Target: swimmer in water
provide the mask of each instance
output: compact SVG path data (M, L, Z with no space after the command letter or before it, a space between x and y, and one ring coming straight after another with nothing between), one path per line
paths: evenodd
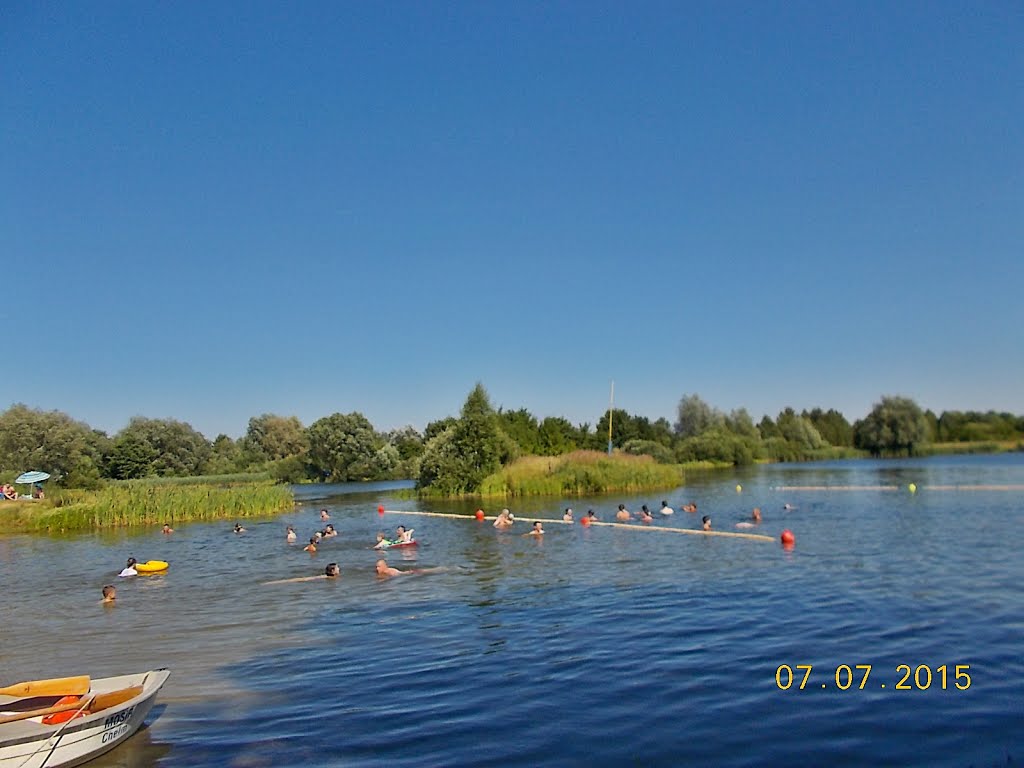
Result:
M102 587L102 603L107 604L111 604L115 602L116 598L116 589L114 585L109 585L109 584Z
M639 514L638 513L638 518L641 522L646 523L650 523L653 521L653 517L648 509L647 505L643 505Z
M375 563L376 575L380 578L389 578L394 576L409 575L411 572L402 571L393 567L389 567L384 559L380 559Z
M317 552L317 539L315 536L310 538L309 544L304 547L302 551L307 551L312 554Z
M618 510L616 513L616 520L624 522L629 521L631 517L630 512L626 508L624 504L618 504Z
M496 518L492 526L499 529L504 529L511 528L514 523L514 517L506 507L499 514Z
M783 509L787 511L791 511L796 509L797 508L792 505L788 503L787 503L783 505Z
M599 521L599 519L596 515L592 509L588 509L587 516L588 520L591 522Z
M291 583L315 581L327 579L335 579L340 578L341 574L340 569L337 563L330 563L325 568L323 574L313 576L301 577L264 582L263 585L271 585L287 583Z
M234 534L238 534L246 532L246 529L240 525L241 524L236 523L233 529Z
M126 566L119 574L120 577L125 577L134 576L138 573L135 567L138 561L133 557L129 557Z
M667 501L663 500L662 502L662 506L660 510L660 514L664 516L668 516L674 514L674 510L669 506L668 507Z
M327 509L321 509L320 513L320 517L321 521L326 521L330 519L330 516Z
M374 545L374 549L383 549L390 546L394 543L387 538L384 532L378 532L376 536L376 544Z
M682 506L681 509L684 511L691 513L697 513L697 507L696 503L690 503Z
M747 521L736 523L736 527L743 528L748 528L753 527L761 523L762 519L760 508L755 507L752 512L751 521Z
M294 526L287 526L286 541L289 543L294 543L297 539L297 535L293 527Z
M705 531L712 531L711 524L711 520L710 516L705 515L702 519L702 529Z
M411 543L413 540L414 529L407 529L402 524L396 527L396 539L394 543L402 544L405 543Z
M321 533L322 537L326 538L330 537L334 537L339 535L332 524L327 524L325 528Z
M563 522L570 523L574 522L573 514L573 510L570 508L566 508L565 512L562 517Z
M544 531L542 527L542 523L539 521L534 521L532 529L528 533L523 535L534 536L544 536Z
M174 531L170 526L169 524L165 523L162 528L162 533L165 534L170 534L174 532Z

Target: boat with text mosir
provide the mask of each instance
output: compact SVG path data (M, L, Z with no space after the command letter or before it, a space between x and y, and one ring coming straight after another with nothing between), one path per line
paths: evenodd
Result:
M81 765L114 748L138 730L155 702L156 695L171 674L169 670L159 669L142 673L94 679L85 676L24 682L0 689L0 768L57 768Z

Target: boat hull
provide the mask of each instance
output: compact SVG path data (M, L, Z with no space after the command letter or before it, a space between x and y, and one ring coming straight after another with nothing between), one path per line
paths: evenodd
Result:
M4 724L0 725L0 768L68 768L81 765L113 749L131 736L141 727L155 702L157 694L169 675L169 670L156 670L151 672L94 680L90 694L110 692L141 685L143 690L136 696L122 703L89 715L49 726L43 725L39 717ZM5 706L0 702L0 711Z

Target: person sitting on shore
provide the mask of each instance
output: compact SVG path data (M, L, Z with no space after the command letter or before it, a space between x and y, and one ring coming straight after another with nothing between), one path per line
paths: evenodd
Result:
M396 538L394 542L396 544L405 544L412 543L413 537L414 529L407 529L402 524L396 527Z
M567 507L562 517L563 522L570 523L574 522L573 514L573 510Z
M133 557L129 557L126 566L119 574L120 577L126 577L138 575L136 568L137 560Z
M499 529L506 529L511 528L514 523L514 515L505 507L496 518L492 526Z
M44 491L42 486L38 484L33 486L32 497L34 499L45 499Z
M523 535L536 536L544 536L544 531L542 527L542 523L539 521L534 521L532 529L528 533Z
M616 520L623 522L629 521L631 518L630 512L626 508L624 504L618 504L618 510L616 513Z
M309 538L309 542L303 549L303 551L307 551L312 554L317 552L317 544L318 540L316 536Z
M114 603L116 599L116 589L114 585L107 584L102 587L102 603L107 604Z
M711 524L711 520L710 516L705 515L702 519L702 529L705 531L712 531Z
M17 500L18 496L17 490L9 483L5 483L2 487L2 494L4 499L11 500Z
M663 500L662 502L662 506L660 510L660 514L664 516L668 516L674 514L674 510L669 506L668 507L667 501Z
M653 517L648 508L647 505L643 505L641 509L640 513L638 513L638 519L642 522L648 524L653 521Z
M297 535L292 525L287 526L286 539L287 543L294 543L297 539Z

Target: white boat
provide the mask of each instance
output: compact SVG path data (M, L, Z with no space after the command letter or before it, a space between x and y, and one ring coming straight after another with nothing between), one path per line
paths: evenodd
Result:
M147 672L92 680L88 692L75 702L67 702L57 696L33 697L0 696L0 768L57 768L81 765L112 749L135 733L143 723L155 701L156 695L170 675L170 670L160 669ZM52 721L68 718L62 722Z

